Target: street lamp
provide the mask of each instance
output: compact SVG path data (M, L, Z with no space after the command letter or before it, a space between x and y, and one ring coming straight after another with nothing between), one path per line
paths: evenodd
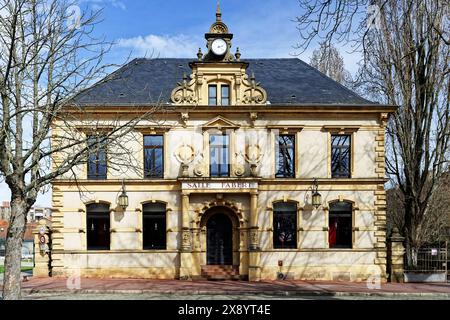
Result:
M122 180L122 191L118 198L118 205L125 211L128 206L129 203L128 196L126 193L124 182L124 180Z
M312 191L312 205L317 209L321 206L322 202L322 197L320 193L318 191L318 180L315 178L313 182Z

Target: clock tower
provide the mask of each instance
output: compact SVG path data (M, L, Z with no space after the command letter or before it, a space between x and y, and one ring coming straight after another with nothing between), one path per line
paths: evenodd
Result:
M230 62L235 61L236 57L231 52L231 50L233 34L229 33L229 30L227 26L222 20L222 16L221 12L220 3L218 3L217 7L216 16L216 20L211 26L208 33L204 34L207 41L208 52L203 58L200 49L199 51L198 58L204 61L219 62Z

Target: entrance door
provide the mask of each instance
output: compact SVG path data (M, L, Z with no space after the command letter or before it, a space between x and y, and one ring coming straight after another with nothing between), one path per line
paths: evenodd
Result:
M230 219L226 214L219 213L210 217L206 224L207 230L207 265L232 265L232 223Z

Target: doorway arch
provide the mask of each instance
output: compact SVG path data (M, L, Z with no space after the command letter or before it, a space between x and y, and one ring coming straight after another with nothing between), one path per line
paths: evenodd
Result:
M240 221L235 212L228 207L224 206L216 206L208 208L201 216L200 225L202 231L201 244L203 255L203 265L240 265L240 234L239 230L240 226Z

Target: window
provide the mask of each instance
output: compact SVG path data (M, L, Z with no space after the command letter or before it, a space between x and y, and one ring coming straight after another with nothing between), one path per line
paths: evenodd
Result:
M222 85L221 88L221 104L222 106L226 106L229 105L229 94L230 94L229 90L229 86L227 85Z
M297 207L296 203L290 202L280 202L274 204L273 211L273 247L276 249L281 249L285 248L289 249L293 249L297 248Z
M145 135L144 138L144 174L146 178L162 178L163 176L164 165L163 154L164 151L163 144L164 139L162 135Z
M87 250L110 250L110 218L109 205L105 204L88 204L87 207Z
M286 178L290 178L295 177L295 135L279 135L278 138L278 145L276 151L276 177Z
M166 205L163 203L151 203L143 205L143 249L148 250L166 250Z
M230 86L228 85L222 85L218 84L220 85L209 85L208 88L208 104L212 106L220 105L225 106L231 105L230 104Z
M107 159L106 144L106 140L105 136L101 135L97 135L93 136L89 136L88 139L89 154L88 157L88 179L93 179L98 180L107 179Z
M352 248L352 204L347 202L337 202L330 204L329 221L329 248Z
M217 105L217 86L215 85L209 85L208 90L208 97L209 99L208 104L211 105Z
M331 135L331 170L333 178L350 178L350 156L351 148L350 150L351 140L351 135Z
M210 135L210 173L211 177L228 177L230 172L229 159L229 136L225 134L221 135Z

